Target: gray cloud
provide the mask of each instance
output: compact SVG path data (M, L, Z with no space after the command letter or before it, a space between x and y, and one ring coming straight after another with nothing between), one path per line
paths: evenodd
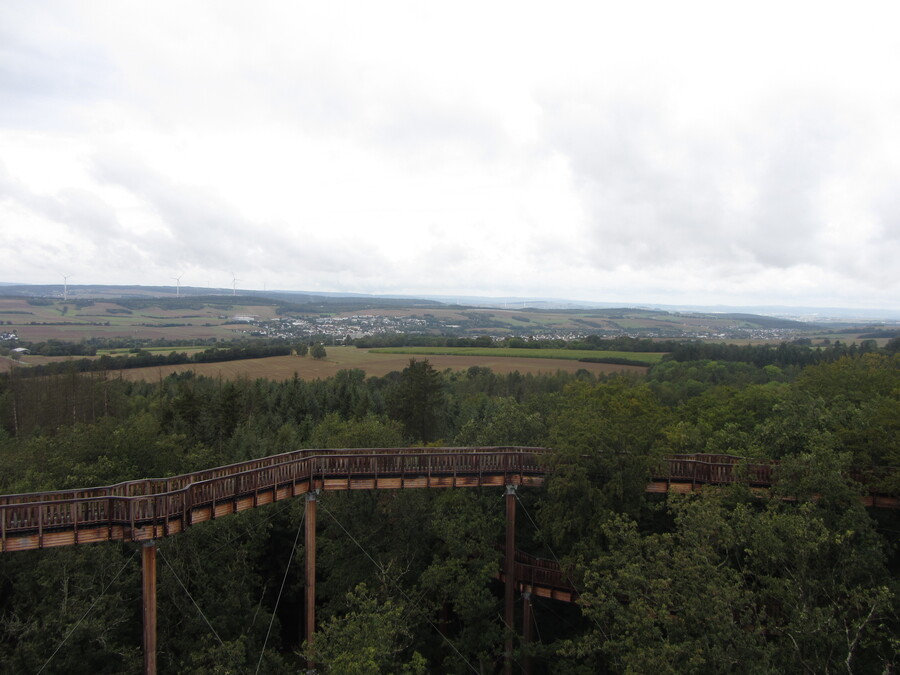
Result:
M230 275L327 290L469 292L576 294L581 297L682 294L782 294L788 278L804 293L840 294L896 304L900 227L896 49L881 49L891 30L841 12L817 11L814 35L803 12L786 12L774 32L759 12L740 15L751 30L701 30L696 9L660 5L648 25L644 10L582 7L548 14L516 10L513 30L495 32L506 10L477 7L444 11L423 6L401 19L372 6L352 5L352 17L328 7L271 4L147 5L137 20L130 5L50 3L0 4L0 138L0 209L10 224L2 260L42 270L48 258L83 259L85 268L125 282L153 283L181 270L230 282ZM724 25L734 12L717 10Z
M2 162L0 162L0 200L8 200L51 221L67 225L72 232L101 249L106 242L127 234L119 222L116 212L100 198L87 190L75 188L68 188L55 195L37 193L12 177Z
M0 95L4 101L0 108L0 125L15 128L54 128L71 129L84 124L79 115L84 105L110 95L117 89L117 73L105 52L98 46L85 42L79 34L79 20L69 6L48 3L37 6L26 3L1 3L0 8Z
M587 239L594 256L645 269L700 264L719 274L752 273L755 268L787 269L799 265L821 266L830 263L830 244L823 236L827 224L826 199L831 183L846 173L865 151L841 117L838 105L787 102L762 110L751 128L701 129L675 128L661 101L596 102L578 100L561 102L551 101L544 104L544 134L548 144L567 158L588 214Z
M378 269L379 263L370 252L351 247L345 249L335 248L318 222L299 224L256 222L244 216L237 207L216 191L206 187L176 183L150 168L133 155L119 151L107 151L94 158L93 171L98 180L124 188L142 199L158 214L162 227L155 232L142 234L133 233L129 236L154 258L158 265L179 268L194 266L210 270L218 269L230 272L248 269L271 269L278 273L292 276L299 269L328 274L338 274L350 271L362 274Z

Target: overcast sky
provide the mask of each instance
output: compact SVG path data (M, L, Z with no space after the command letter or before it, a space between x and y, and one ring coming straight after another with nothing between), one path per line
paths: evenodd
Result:
M893 3L753 2L293 2L42 2L0 0L0 281L33 283L118 284L197 285L238 288L567 298L628 303L767 304L900 308L900 12Z

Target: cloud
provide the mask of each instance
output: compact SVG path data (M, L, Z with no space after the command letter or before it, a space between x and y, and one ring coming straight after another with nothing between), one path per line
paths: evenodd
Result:
M4 4L0 9L0 124L0 205L6 230L4 269L33 280L71 260L83 260L84 272L122 283L158 283L186 270L182 283L230 285L232 272L251 286L378 292L481 293L665 302L666 298L769 302L790 294L896 305L900 166L898 51L889 23L818 7L815 16L766 2L746 13L713 3L611 7L564 3L551 13L532 6L455 5L452 10L413 3L393 6L246 4L226 1L213 3Z
M120 151L107 151L94 157L93 172L99 181L122 188L140 199L157 217L158 226L144 233L133 232L130 237L159 264L180 269L186 267L234 272L241 276L240 270L268 269L287 278L297 275L297 269L330 275L344 274L349 270L362 274L378 268L371 251L336 248L331 240L313 227L288 223L259 222L245 216L239 207L217 191L206 186L178 183L145 164L133 154Z
M606 100L575 96L570 99L553 97L543 103L543 131L546 144L567 159L588 217L584 234L594 257L656 274L665 269L703 269L710 278L740 283L766 270L825 269L845 278L859 272L854 261L872 258L885 239L859 237L858 222L834 223L828 195L844 189L877 151L855 128L872 120L825 96L762 102L750 116L752 126L735 119L711 128L678 125L667 111L668 101L660 97ZM854 213L863 214L871 207L865 194L851 194L849 208Z
M28 129L42 129L53 128L73 130L84 126L83 112L88 105L113 94L117 87L117 72L103 49L85 40L80 30L81 24L76 12L64 5L27 6L19 3L3 3L0 7L0 89L4 102L0 109L0 125L7 128Z

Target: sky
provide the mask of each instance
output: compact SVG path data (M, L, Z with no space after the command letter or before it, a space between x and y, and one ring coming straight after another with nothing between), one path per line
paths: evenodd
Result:
M891 2L465 2L74 1L0 1L0 282L48 284L140 284L198 286L397 294L538 297L630 303L777 305L900 309L900 12Z

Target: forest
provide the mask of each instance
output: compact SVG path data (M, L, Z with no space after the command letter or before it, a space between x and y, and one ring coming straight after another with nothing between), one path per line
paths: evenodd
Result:
M577 605L535 597L535 643L514 642L516 669L528 655L538 673L758 673L895 672L900 664L900 510L864 508L860 497L868 490L900 495L900 475L874 467L900 467L900 353L876 346L803 354L807 347L791 344L780 350L684 348L643 375L496 374L485 368L439 372L423 359L381 378L350 369L323 381L218 380L185 373L152 382L128 382L106 373L59 369L42 377L0 377L0 494L109 484L142 477L162 477L302 448L523 445L551 448L549 477L543 487L519 488L518 548L562 564L580 593ZM503 489L472 489L323 492L319 497L317 638L313 646L303 644L303 499L288 500L192 527L188 532L159 541L159 670L164 673L300 673L310 657L326 673L495 673L503 664L503 587L497 579L504 530ZM140 555L136 543L107 543L0 554L0 671L7 673L140 673L142 664ZM678 453L712 453L778 460L775 487L761 494L739 485L681 496L645 493L650 467L662 456Z

